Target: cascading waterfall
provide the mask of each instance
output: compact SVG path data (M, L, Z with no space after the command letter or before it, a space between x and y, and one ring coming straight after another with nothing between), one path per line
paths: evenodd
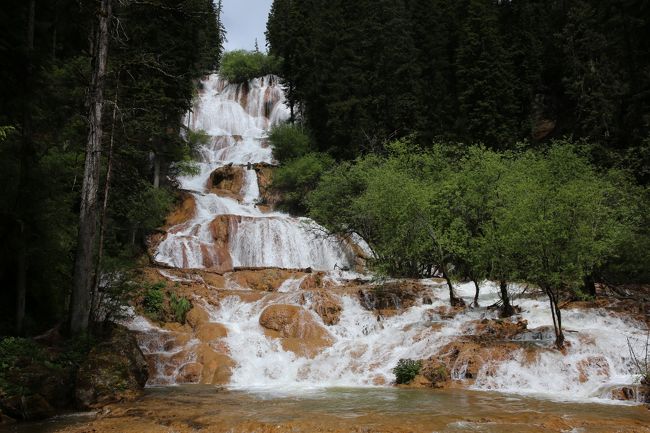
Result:
M496 311L485 308L467 309L450 317L441 317L440 308L449 304L446 286L432 280L422 280L428 291L414 305L393 316L381 317L363 307L359 293L335 290L351 280L367 277L333 268L350 264L350 254L337 240L324 235L324 230L313 221L276 212L262 212L255 204L261 195L258 177L248 164L273 162L271 150L266 143L266 132L270 126L288 117L283 94L276 77L269 76L241 85L231 85L214 75L208 79L188 121L191 128L205 130L211 137L211 141L200 149L199 175L181 179L182 188L192 191L196 204L195 214L189 221L172 228L157 249L155 260L177 268L208 268L225 259L214 247L215 239L211 225L219 215L228 217L228 252L232 268L243 267L312 268L330 271L325 276L342 308L339 323L327 325L310 308L310 292L300 287L306 277L288 278L276 291L251 300L232 293L212 304L198 297L192 301L207 310L210 322L224 325L228 334L218 343L235 363L228 386L239 389L263 389L275 391L289 391L318 387L359 387L387 385L394 379L392 369L401 358L425 359L438 354L442 347L470 334L476 321L498 318ZM638 354L643 352L644 324L599 308L562 310L567 342L566 353L548 349L537 350L532 358L525 348L530 344L550 347L553 336L547 329L553 325L546 299L514 299L521 310L520 318L528 322L528 329L543 329L526 341L506 359L488 360L467 385L480 390L492 390L576 401L609 401L613 387L633 384L636 378L627 344L628 336ZM325 329L332 343L310 358L285 349L279 339L268 335L260 323L262 312L271 304L299 305L312 321ZM165 329L158 328L137 317L129 326L139 333L143 351L159 365L151 384L173 384L183 365L195 362L193 351L201 343L193 338L178 339ZM231 164L242 166L244 171L240 199L210 193L205 186L213 170ZM492 283L482 287L480 303L485 306L498 301L498 287ZM473 299L473 284L457 286L457 292L469 305ZM453 378L463 382L468 365L459 361L451 373ZM224 289L233 292L252 291L227 278Z
M266 337L259 323L260 314L267 305L264 300L254 303L241 302L237 297L227 298L220 307L212 311L212 319L227 326L230 332L227 342L239 366L235 371L231 383L236 388L270 389L276 391L321 387L350 386L370 386L390 383L393 379L392 369L401 358L425 359L435 354L444 345L467 333L467 322L488 318L497 318L496 312L484 309L468 310L451 320L441 320L430 313L434 308L448 305L448 298L443 287L433 285L429 294L434 303L413 306L401 314L378 321L376 315L362 307L357 297L346 295L341 297L343 310L339 324L327 327L334 339L334 343L313 359L301 357L283 349L277 341ZM639 323L625 320L602 311L566 310L565 316L568 344L567 355L553 350L541 351L536 359L526 359L523 348L509 361L490 364L482 368L472 387L479 390L492 390L533 395L568 401L609 401L611 388L617 385L630 384L635 380L625 336L642 338L644 334ZM550 311L546 302L521 299L517 304L523 308L522 317L534 328L552 325ZM480 302L485 305L498 300L497 285L490 285L483 290ZM300 290L295 289L273 302L299 304ZM459 286L458 292L468 302L473 299L473 284ZM588 364L579 372L580 363L594 358L603 359L596 368ZM460 364L450 373L457 378L462 378L464 365ZM432 322L439 322L441 327L432 328ZM586 372L586 380L579 377ZM314 320L321 320L313 313ZM553 337L549 334L546 343Z
M272 151L267 142L266 134L270 127L289 118L288 110L284 103L285 98L277 76L266 76L239 85L231 84L213 74L203 84L203 89L187 119L190 129L205 131L210 137L210 142L199 149L198 175L179 178L181 187L192 192L197 208L194 217L189 221L171 229L156 251L155 258L160 263L179 268L207 268L224 266L247 267L313 268L320 270L329 270L337 266L349 266L352 252L313 221L303 218L294 218L279 212L263 212L254 205L261 198L257 175L251 164L272 164ZM244 179L240 201L210 193L206 188L210 175L218 168L229 164L242 167ZM212 223L217 216L239 217L230 219L227 252L216 250Z

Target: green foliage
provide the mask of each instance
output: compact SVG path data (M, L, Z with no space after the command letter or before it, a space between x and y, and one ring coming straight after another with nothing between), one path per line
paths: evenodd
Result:
M185 323L187 313L191 310L192 306L191 302L187 298L183 297L178 297L173 292L170 297L170 306L176 322L183 324Z
M159 283L153 285L146 289L143 302L144 309L146 314L153 319L158 320L162 319L164 311L164 306L165 296L162 290L165 286L164 283Z
M649 182L648 133L650 53L646 3L635 0L625 2L625 7L601 0L539 1L434 0L329 2L274 0L267 24L266 34L270 53L283 58L282 71L291 107L300 109L299 116L312 131L315 149L332 154L335 158L351 160L366 152L380 152L385 142L415 134L419 143L428 146L436 140L482 143L490 149L513 150L518 142L528 139L534 147L561 135L588 139L596 162L608 168L618 165L636 168L635 177L645 183Z
M243 83L255 78L271 74L279 74L280 61L274 56L255 51L237 50L225 53L222 58L219 73L223 78L233 83Z
M35 18L32 50L28 36L29 2L9 0L4 10L12 13L0 13L0 26L6 30L0 38L0 99L2 103L0 109L0 227L0 284L7 289L0 294L0 335L15 333L16 282L25 274L27 306L24 333L31 334L41 333L63 319L70 289L78 228L79 201L87 135L87 97L92 61L88 44L96 27L96 8L88 3L68 0L38 4ZM105 219L104 254L101 267L103 301L111 303L97 320L116 316L133 288L128 283L133 265L146 248L144 239L161 224L173 200L174 176L195 172L197 168L189 162L193 148L199 140L183 138L183 115L190 109L198 79L217 69L225 35L216 2L197 0L155 0L144 2L114 2L109 55L104 88L104 133L99 194L96 201L101 205L107 170L109 143L113 143L111 180ZM159 168L160 188L153 188L154 167ZM12 133L3 125L14 125Z
M397 366L392 369L393 373L396 377L396 384L408 384L418 375L422 365L421 361L417 360L407 359L399 359Z
M303 156L290 160L274 172L272 183L272 188L282 193L282 202L278 205L282 208L295 214L303 214L306 210L306 198L309 192L315 188L321 177L334 163L333 159L325 154L313 153L309 153Z
M287 124L274 125L269 134L269 138L270 142L273 147L273 155L276 160L282 164L296 158L301 157L309 153L311 149L309 136L301 125L291 124Z

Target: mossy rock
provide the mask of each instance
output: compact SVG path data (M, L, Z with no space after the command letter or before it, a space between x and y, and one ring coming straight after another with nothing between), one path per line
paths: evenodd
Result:
M80 409L89 409L103 406L110 403L132 400L140 396L148 378L148 366L135 338L129 331L122 327L116 327L108 340L101 343L92 349L87 359L81 366L77 375L75 396L77 405Z

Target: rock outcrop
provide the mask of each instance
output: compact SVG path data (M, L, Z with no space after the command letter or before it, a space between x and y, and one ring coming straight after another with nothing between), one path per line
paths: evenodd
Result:
M257 175L260 194L260 201L258 207L261 210L266 212L274 210L276 205L281 201L282 197L280 193L272 189L272 180L274 167L268 164L262 163L258 163L253 165Z
M242 196L241 192L244 184L244 169L246 168L229 164L213 171L208 180L207 188L210 192L218 195L232 198L239 201L242 200Z
M180 201L178 205L167 217L165 223L165 228L170 228L174 226L182 224L190 220L194 215L196 211L196 202L193 195L186 192L180 192Z
M266 334L272 337L280 338L284 349L295 353L296 355L306 357L314 357L321 351L332 344L333 340L327 330L317 323L314 320L310 313L299 306L291 305L276 304L268 307L262 312L259 321L260 325L266 329Z
M368 310L373 311L380 315L392 315L411 307L421 298L426 289L421 283L411 280L405 280L403 281L393 282L360 288L358 291L358 297L363 307Z
M310 306L309 308L318 314L326 325L334 325L339 323L343 308L339 299L327 291L321 290L312 290L301 293L301 304Z
M276 292L284 282L290 279L295 279L304 276L304 272L280 269L267 268L269 269L241 270L227 275L230 281L242 288L266 292Z
M115 402L131 400L141 395L148 378L148 366L134 336L127 329L120 327L116 327L108 340L101 343L92 349L87 358L78 371L75 396L78 407L82 409L87 409Z

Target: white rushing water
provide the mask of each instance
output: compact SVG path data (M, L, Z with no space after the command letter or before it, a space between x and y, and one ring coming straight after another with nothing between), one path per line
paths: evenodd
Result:
M233 296L225 299L220 306L211 311L211 320L227 325L229 335L226 340L233 358L238 363L230 383L233 388L290 392L307 388L372 386L391 383L394 379L392 369L401 358L424 359L436 354L441 347L472 331L469 322L485 318L495 319L497 314L484 308L470 309L451 319L442 319L431 312L434 308L449 305L445 287L431 285L432 305L419 304L398 315L377 320L376 314L364 309L356 296L346 295L340 298L343 308L340 322L327 328L335 342L313 358L300 357L283 349L278 339L268 338L259 323L260 314L268 304L264 299L254 303L246 303ZM640 354L645 333L640 323L624 319L602 310L568 309L563 314L567 338L567 354L553 350L537 350L535 359L526 358L524 346L510 355L513 360L488 362L480 370L471 388L481 390L494 390L566 401L595 401L612 403L610 390L616 386L633 384L636 380L626 338L630 337ZM546 301L521 299L515 303L522 308L521 318L528 321L529 329L553 326L550 311ZM289 280L279 291L287 294L272 302L300 305L302 292L298 289L300 280ZM490 284L482 290L481 305L489 305L498 299L496 285ZM459 292L469 304L473 298L473 284L459 286ZM451 373L454 378L462 381L467 364L460 360ZM536 343L551 346L552 330L547 339ZM324 326L319 316L310 311L313 320Z
M158 262L178 268L247 267L311 268L328 271L336 266L349 266L351 254L338 240L328 235L322 227L305 218L294 218L279 212L264 213L256 206L260 193L257 173L249 164L272 163L272 149L266 144L269 127L288 119L288 110L284 103L285 98L277 76L268 76L240 85L231 84L213 74L203 84L203 88L187 119L190 129L206 131L210 136L210 142L199 149L199 175L180 177L181 188L193 191L197 211L190 221L170 229L168 234L158 247L155 258ZM229 164L242 167L244 178L240 201L207 192L208 179L214 170ZM215 237L211 225L215 218L223 215L238 217L229 219L227 250L215 244Z

